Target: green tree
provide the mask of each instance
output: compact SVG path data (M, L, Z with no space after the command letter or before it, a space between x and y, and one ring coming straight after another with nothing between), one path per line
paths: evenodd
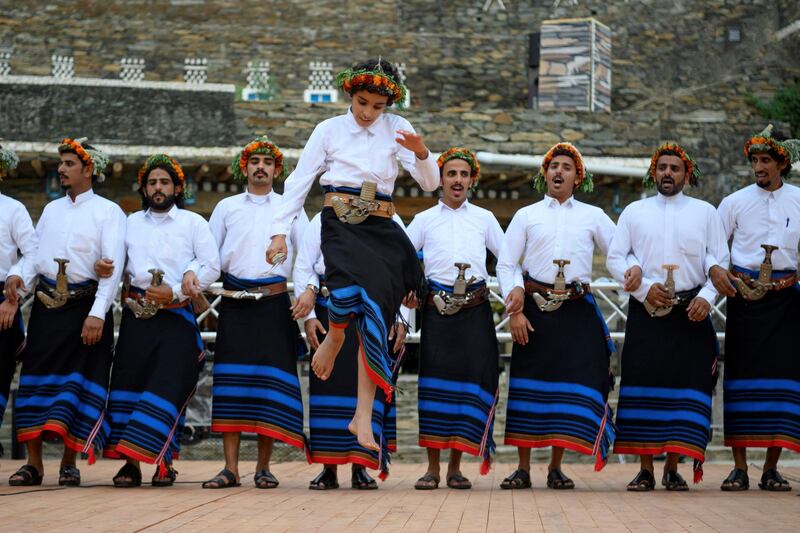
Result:
M795 82L795 84L785 86L778 90L771 101L765 102L753 95L749 97L750 101L761 114L768 119L778 120L789 123L792 137L796 138L800 137L800 83Z

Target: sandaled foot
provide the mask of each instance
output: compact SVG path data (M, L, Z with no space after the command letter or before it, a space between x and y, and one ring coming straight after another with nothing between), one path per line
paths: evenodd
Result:
M236 475L229 469L225 468L219 472L216 476L202 484L202 488L209 489L216 489L231 488L240 486L240 482Z
M259 470L254 476L254 481L256 488L263 489L273 489L279 486L279 482L275 476L270 472L266 470Z
M341 336L341 342L329 333L314 354L311 363L311 367L315 375L321 380L327 380L330 376L333 369L336 358L344 342L344 335Z
M58 479L59 486L75 487L80 486L81 480L80 470L73 464L71 465L64 465L60 467L59 472L59 481Z
M311 490L330 490L339 488L337 473L336 471L330 468L323 468L322 472L315 477L310 483L308 488Z
M763 490L772 491L784 492L793 490L790 484L785 478L783 478L776 468L772 468L763 472L759 486L759 488Z
M42 484L43 476L35 466L29 464L25 464L16 471L9 479L9 486L38 486Z
M348 424L348 429L350 433L357 437L358 444L368 450L380 452L380 446L376 443L372 429L371 420L368 420L366 424L362 425L353 419Z
M447 487L453 489L466 490L472 488L472 484L469 479L465 477L459 472L454 473L447 477Z
M749 489L749 475L743 470L738 468L734 468L723 482L720 488L723 491L745 491Z
M440 481L440 477L430 473L427 473L418 479L414 486L415 490L434 490L438 488Z
M365 468L355 468L352 470L351 483L351 488L358 490L378 490L378 483L367 473Z
M172 486L176 480L178 472L171 465L167 467L166 472L164 476L160 476L158 467L151 480L151 485L155 487L165 487Z
M140 469L134 465L126 462L112 479L114 487L121 488L129 488L141 486L142 477Z
M520 489L531 488L532 486L529 472L521 469L517 469L500 483L500 488L505 490L514 489Z
M664 472L661 483L667 491L688 491L689 487L685 479L679 474L677 470L669 470Z
M627 491L638 492L643 492L655 490L655 479L653 473L648 470L642 469L627 486Z
M559 469L555 469L549 472L548 472L546 484L548 488L559 490L570 490L575 488L574 482L569 478Z

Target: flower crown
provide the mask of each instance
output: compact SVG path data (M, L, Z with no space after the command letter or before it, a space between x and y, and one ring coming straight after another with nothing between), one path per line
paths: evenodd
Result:
M2 178L8 171L17 167L19 163L19 159L17 155L13 150L0 146L0 181Z
M336 78L337 87L341 90L352 96L353 91L361 88L374 92L391 97L398 108L403 108L407 93L407 89L404 84L396 80L384 71L379 62L373 69L362 69L354 70L353 68L347 69L339 73Z
M568 142L561 142L552 147L544 156L541 167L533 179L533 185L536 190L541 193L545 192L547 188L545 177L546 172L552 160L557 154L557 152L568 152L575 163L576 169L576 182L575 189L584 192L592 192L594 187L591 173L586 171L581 153L574 145Z
M184 186L184 193L185 191L185 178L183 170L176 160L166 154L155 154L150 156L139 170L138 173L137 179L139 186L142 186L144 178L153 168L160 167L169 167L177 174L180 184Z
M453 147L439 155L437 163L441 173L441 170L447 162L453 159L461 159L469 164L471 171L471 177L475 179L477 185L477 181L480 171L480 166L474 153L468 149L463 147Z
M800 160L800 140L796 139L788 139L784 141L780 141L772 137L773 124L769 124L763 131L747 140L744 146L744 156L749 159L752 153L761 153L773 150L783 157L790 165Z
M236 155L231 164L230 168L234 179L238 181L247 181L247 165L250 157L254 154L268 155L274 158L276 170L275 176L277 180L286 177L286 170L283 164L283 155L279 148L265 136L261 136L254 139L248 144Z
M686 152L682 147L675 143L671 142L665 142L657 148L652 157L648 171L643 180L643 184L645 188L651 188L655 187L655 171L657 162L659 158L664 152L669 151L677 153L679 158L683 161L686 167L686 172L691 186L697 186L701 175L699 167L695 160L690 156Z
M59 153L66 151L71 151L75 152L84 165L89 165L93 166L93 174L97 176L99 182L104 181L105 177L104 172L109 162L109 157L104 153L94 148L84 148L83 144L88 140L86 137L77 139L68 138L62 139L59 149Z

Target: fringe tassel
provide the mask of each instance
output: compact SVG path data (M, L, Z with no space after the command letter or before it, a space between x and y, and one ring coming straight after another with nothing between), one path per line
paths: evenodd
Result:
M695 458L693 465L693 483L698 484L702 481L703 477L703 462L699 461Z
M616 434L613 422L613 411L607 402L606 402L604 415L600 423L600 425L593 448L592 453L596 458L594 470L599 471L603 469L607 463L611 448Z
M87 464L91 466L95 464L96 462L96 454L93 446L88 451L88 460Z
M308 464L312 464L312 457L308 437L303 432L304 446L304 450L307 461Z
M489 472L491 468L492 460L490 456L489 458L485 458L482 462L480 468L480 475L487 475Z
M496 449L496 445L493 438L493 425L496 407L499 396L499 387L495 393L494 399L489 410L480 445L479 453L484 459L480 467L480 475L486 475L490 471L493 455Z
M382 432L380 440L380 451L378 457L378 462L380 470L379 476L378 476L381 481L385 481L389 475L390 453L388 449L388 442L384 434Z
M168 471L166 463L166 460L163 460L159 463L158 468L158 477L161 478L165 478L167 475Z

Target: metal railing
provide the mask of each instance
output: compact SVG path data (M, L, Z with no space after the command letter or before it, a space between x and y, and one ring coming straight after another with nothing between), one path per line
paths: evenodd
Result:
M591 288L610 333L611 339L618 343L624 340L624 331L627 318L628 294L623 291L619 283L603 278L591 282ZM489 291L489 298L495 313L495 329L498 342L507 343L512 341L509 329L509 317L505 315L505 309L504 300L500 292L499 285L496 278L490 278L487 284ZM198 324L202 325L206 318L210 317L219 318L218 308L222 300L222 296L213 296L209 302L211 307L196 317ZM416 323L416 318L413 312L410 317L406 342L412 344L419 343L421 335ZM723 325L726 318L724 311L726 303L725 297L719 299L711 309L712 318L718 318ZM205 330L200 333L204 342L212 342L216 341L216 331ZM118 296L114 301L113 308L115 315L122 312L122 304ZM23 310L28 308L34 300L30 296L22 304ZM718 330L717 335L719 341L724 341L724 332ZM222 288L222 283L213 283L211 289ZM293 283L289 281L288 286L289 293L293 294ZM118 326L115 330L115 338L118 333Z

